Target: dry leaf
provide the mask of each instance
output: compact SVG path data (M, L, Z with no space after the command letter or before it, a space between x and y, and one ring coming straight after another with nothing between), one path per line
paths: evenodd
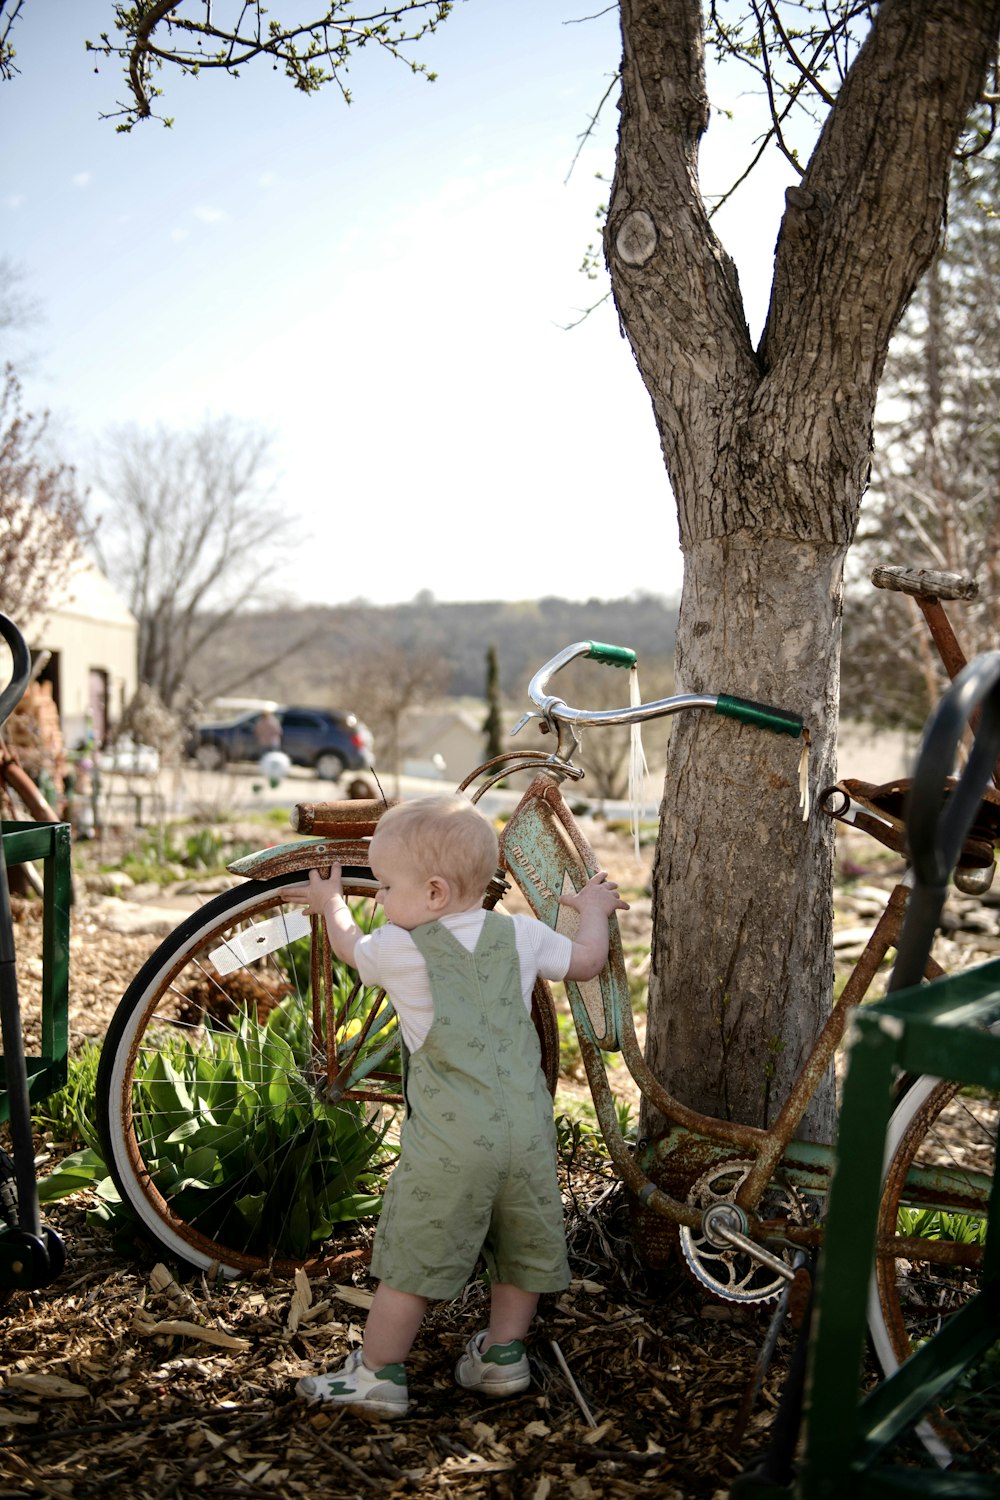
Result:
M39 1422L39 1412L35 1409L21 1412L4 1410L0 1407L0 1427L7 1425L28 1425Z
M526 1436L533 1438L543 1438L549 1436L552 1430L548 1425L541 1421L532 1421L527 1424L524 1430Z
M544 1477L540 1478L532 1495L532 1500L547 1500L551 1492L551 1482L548 1477Z

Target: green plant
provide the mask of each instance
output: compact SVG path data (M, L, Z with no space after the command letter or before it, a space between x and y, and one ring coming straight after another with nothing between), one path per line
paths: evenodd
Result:
M224 863L222 859L222 852L225 846L225 839L215 830L205 827L188 836L185 842L183 861L186 866L193 869L213 869Z
M559 1111L556 1116L557 1153L565 1165L584 1162L605 1165L610 1158L592 1101L560 1095L557 1099ZM619 1130L626 1141L634 1137L636 1129L631 1106L626 1100L615 1100L615 1110Z
M362 1102L343 1102L331 1110L303 1078L303 1060L285 1034L288 1011L279 1005L263 1026L245 1013L234 1031L210 1031L210 1046L175 1037L141 1058L132 1100L136 1130L147 1143L146 1155L156 1187L189 1222L196 1222L209 1237L233 1214L237 1215L247 1231L248 1249L268 1249L280 1242L284 1253L304 1256L339 1223L378 1211L379 1197L372 1189L373 1169L393 1154L384 1139L385 1126L367 1120ZM97 1191L96 1218L108 1220L121 1211L93 1126L87 1127L88 1148L65 1158L39 1185L40 1201L51 1201L88 1187Z
M361 1100L326 1102L312 1027L308 939L303 937L281 954L294 991L261 1021L252 1008L180 1031L166 1024L138 1056L131 1095L134 1129L154 1185L182 1217L211 1239L235 1219L241 1225L240 1240L248 1252L305 1258L341 1223L378 1212L381 1180L396 1151L385 1138L391 1115L382 1118ZM89 1187L97 1195L90 1217L117 1225L128 1215L108 1174L93 1116L97 1048L91 1047L72 1062L70 1083L49 1101L44 1122L67 1138L81 1138L85 1148L68 1156L40 1183L40 1199L47 1202ZM395 1019L390 1007L383 1007L370 1033L355 1043L373 998L341 968L334 970L338 1051L351 1054L352 1079L359 1083L375 1068L383 1078L398 1072Z
M582 1055L575 1023L569 1009L559 1005L556 1011L556 1019L559 1038L560 1067L568 1074L579 1074L582 1069Z
M36 1126L60 1142L80 1142L94 1149L98 1149L98 1135L93 1111L97 1068L101 1050L98 1042L88 1039L79 1051L69 1058L67 1082L62 1088L48 1096L32 1113Z
M985 1245L989 1219L984 1215L954 1213L942 1210L922 1209L913 1209L901 1206L898 1211L898 1232L908 1237L947 1241L960 1244Z

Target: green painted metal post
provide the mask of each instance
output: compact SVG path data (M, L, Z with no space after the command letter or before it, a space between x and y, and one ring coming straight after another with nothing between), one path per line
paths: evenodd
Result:
M5 862L8 867L27 862L43 865L42 999L40 1022L41 1054L25 1058L28 1098L35 1103L63 1085L67 1078L71 878L71 838L68 824L18 822L1 824ZM0 1123L9 1118L6 1060L0 1055Z

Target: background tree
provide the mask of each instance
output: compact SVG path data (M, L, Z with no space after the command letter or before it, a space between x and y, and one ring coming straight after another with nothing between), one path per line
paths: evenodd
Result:
M619 140L604 243L615 304L651 401L677 509L685 573L675 661L682 689L734 692L802 711L814 734L813 784L831 777L837 720L842 577L868 475L876 393L892 331L938 244L953 151L996 56L1000 0L757 0L749 7L684 0L620 0L623 45ZM647 1051L652 1066L689 1104L754 1121L784 1092L828 1006L831 983L832 828L816 818L803 826L796 810L797 750L764 734L693 714L672 732L654 879L654 938ZM771 109L771 138L800 179L787 191L765 329L756 347L749 334L735 267L711 226L699 181L698 150L710 116L704 59L707 45L754 68ZM210 7L162 3L113 9L124 42L103 45L127 58L133 101L125 122L149 112L150 71L170 60L192 70L202 52L170 46L180 29L205 46ZM294 33L315 53L304 73L283 48L293 33L260 26L260 1L243 6L247 38L217 38L216 66L242 66L257 54L280 60L298 88L322 82L322 65L362 44L339 4ZM413 3L385 17L386 37L399 36L400 16L443 18L447 8ZM812 148L799 146L789 123L804 108L819 127ZM826 1136L833 1118L832 1080L807 1127Z
M102 566L127 600L139 623L139 676L169 708L180 698L195 662L216 629L248 604L266 599L266 580L276 554L290 544L284 516L271 498L269 437L229 417L206 421L194 432L123 427L110 435L100 465L100 481L107 498L98 541Z
M506 748L504 737L504 727L501 701L499 669L496 646L492 642L487 649L486 678L485 693L487 705L487 712L482 728L485 737L484 760L495 758L502 754Z
M53 456L48 439L49 413L38 416L25 412L21 383L11 358L15 336L40 318L39 305L23 290L24 272L10 258L0 255L0 353L7 357L0 394L0 608L23 628L41 621L53 600L57 598L89 535L84 512L84 500L74 470ZM0 59L6 31L17 15L18 4L0 29Z
M402 725L407 712L418 706L425 706L444 691L448 676L447 664L438 656L430 654L416 642L404 645L387 641L369 644L359 640L358 647L330 665L335 687L342 703L348 703L372 731L375 739L377 769L394 775L397 796L405 747Z
M74 469L50 459L46 451L47 414L37 417L24 412L21 387L13 368L7 365L0 394L0 609L23 628L40 622L65 585L74 564L82 557L82 544L88 535L82 498Z
M871 567L893 563L967 574L980 582L979 600L954 606L953 618L968 655L995 646L1000 635L1000 438L995 415L1000 406L1000 335L995 316L1000 270L1000 148L991 140L982 151L958 163L952 179L946 239L918 288L891 345L879 396L872 481L851 560L852 583L845 602L842 704L852 716L907 727L921 726L946 679L914 601L871 589Z

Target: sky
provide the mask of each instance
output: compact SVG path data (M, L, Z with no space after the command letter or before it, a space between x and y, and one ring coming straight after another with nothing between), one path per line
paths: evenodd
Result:
M27 0L13 35L20 75L0 84L0 253L15 264L43 319L21 334L25 391L32 408L49 408L62 456L92 480L95 448L117 426L188 428L228 415L269 433L290 561L273 569L270 595L301 603L400 602L426 591L441 600L678 596L682 577L674 511L650 404L610 301L566 331L607 289L579 272L612 171L617 113L610 105L571 170L581 138L620 61L617 11L572 0L461 0L441 30L412 51L438 73L433 84L385 56L365 53L348 78L355 100L348 108L334 86L307 98L261 61L240 75L160 73L170 130L151 120L122 135L107 115L125 95L119 64L86 54L84 42L111 28L111 0ZM717 224L738 264L752 333L761 328L787 170L774 164ZM760 127L760 103L729 80L718 80L712 97L733 119L709 127L702 180L719 183Z

